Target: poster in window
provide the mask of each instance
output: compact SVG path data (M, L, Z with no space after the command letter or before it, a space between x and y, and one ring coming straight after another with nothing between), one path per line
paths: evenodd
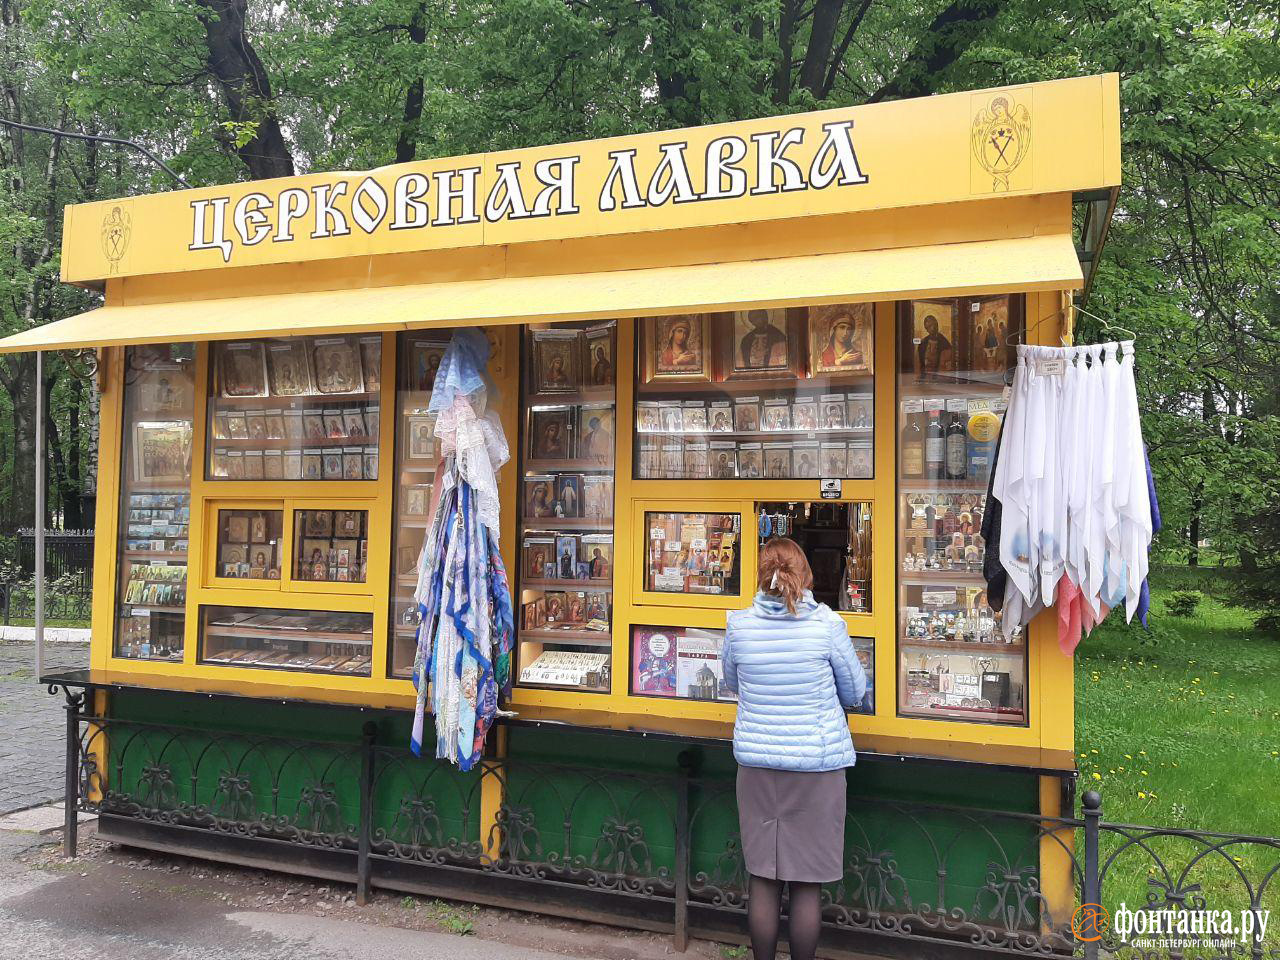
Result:
M173 483L185 481L188 475L188 457L190 445L190 426L182 422L168 422L154 423L148 422L135 425L134 444L134 479L139 482L158 483Z

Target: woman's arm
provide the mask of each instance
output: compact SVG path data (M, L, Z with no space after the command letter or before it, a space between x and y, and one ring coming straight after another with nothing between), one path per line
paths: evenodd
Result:
M837 616L832 614L835 621L832 625L830 659L840 702L845 708L855 708L861 703L866 692L866 676L861 664L856 655L843 621Z
M731 618L727 623L725 637L721 654L725 687L734 694L738 694L738 680L736 666L733 659L732 648L733 627Z

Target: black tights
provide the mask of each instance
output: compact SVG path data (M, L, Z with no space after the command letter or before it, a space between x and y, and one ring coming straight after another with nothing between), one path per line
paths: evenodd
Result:
M749 884L748 925L754 960L774 960L779 936L782 881L751 875ZM789 902L789 945L792 960L813 960L818 942L821 920L820 884L816 883L788 882Z

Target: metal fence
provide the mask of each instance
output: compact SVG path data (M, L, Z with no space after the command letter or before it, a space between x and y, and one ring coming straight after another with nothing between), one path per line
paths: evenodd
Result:
M45 593L45 618L50 621L89 622L93 600L90 592L77 592L60 591L55 593ZM33 589L12 584L0 583L0 623L7 626L16 621L33 621L35 614L35 598Z
M375 741L375 726L367 723L359 740L321 741L130 721L83 713L84 694L52 686L67 696L66 847L75 855L77 809L98 813L102 824L134 824L138 830L177 831L182 849L227 849L230 862L263 863L262 856L288 870L353 882L363 903L372 887L415 891L673 931L678 950L695 934L741 940L747 891L730 778L697 775L684 766L667 775L515 759L491 761L469 774ZM1280 840L1105 822L1099 794L1088 792L1079 817L1049 817L998 810L873 799L850 801L845 876L823 889L827 939L855 948L915 957L976 955L1267 958L1280 958L1280 928L1257 929L1221 946L1170 946L1123 939L1090 904L1127 905L1151 917L1164 910L1175 928L1195 911L1228 910L1236 917L1279 907ZM248 859L230 844L248 842L267 852Z
M94 536L93 530L84 531L45 530L45 575L47 581L61 580L69 591L87 594L91 591ZM27 576L33 575L35 568L35 530L23 529L18 532L14 561Z

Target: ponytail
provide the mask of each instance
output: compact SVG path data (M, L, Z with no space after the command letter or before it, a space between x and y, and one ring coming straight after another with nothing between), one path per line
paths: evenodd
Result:
M793 614L797 612L797 605L807 590L813 586L813 575L808 561L800 547L792 539L776 537L769 540L759 551L758 564L758 590L772 596L781 598L785 603L789 612Z

